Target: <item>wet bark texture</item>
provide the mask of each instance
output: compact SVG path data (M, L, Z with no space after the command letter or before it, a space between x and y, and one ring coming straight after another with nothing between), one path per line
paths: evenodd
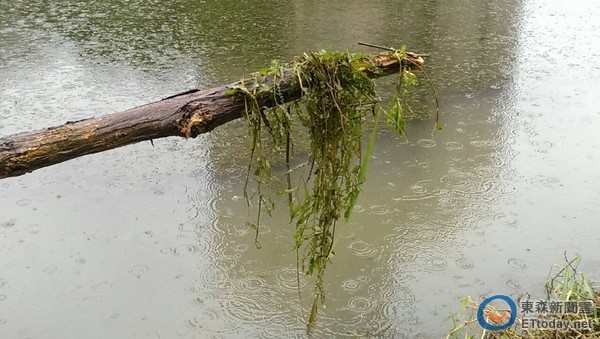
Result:
M171 136L194 138L200 134L211 131L216 127L243 116L245 111L244 99L239 96L228 96L224 94L232 87L242 85L240 81L233 84L205 90L196 89L180 93L161 100L124 111L77 121L70 121L60 126L52 127L32 132L21 133L0 138L0 178L18 176L45 167L60 163L81 156L100 152L139 142ZM379 68L381 72L374 73L365 69L370 77L379 77L399 72L400 62L392 56L378 56L373 60L374 66ZM288 103L301 97L301 89L291 82L291 73L287 71L279 84L283 101ZM269 94L257 98L260 106L270 107L275 104ZM409 57L408 63L422 64L422 58L417 55ZM244 81L244 86L250 89L255 85L253 80ZM273 79L268 77L258 81L272 84Z

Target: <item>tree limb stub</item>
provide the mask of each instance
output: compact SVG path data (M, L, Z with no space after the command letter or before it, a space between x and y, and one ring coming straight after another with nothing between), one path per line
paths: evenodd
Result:
M228 122L243 117L245 110L244 99L238 96L229 96L225 94L232 87L241 86L243 82L237 82L230 85L203 90L195 89L180 93L161 100L124 111L77 121L69 121L63 125L30 132L16 134L0 138L0 179L22 175L38 169L60 163L81 156L100 152L139 142L171 136L193 138ZM363 71L373 78L390 75L399 72L401 61L391 55L378 55L371 59L372 65L378 68L378 73L366 68ZM283 102L289 102L300 98L301 90L297 84L292 84L292 71L287 71L279 83ZM276 104L269 95L256 97L260 106L272 107ZM408 64L423 64L423 59L417 54L408 53ZM256 85L253 80L245 80L243 85L250 89ZM268 84L273 82L273 78L267 77L258 81Z

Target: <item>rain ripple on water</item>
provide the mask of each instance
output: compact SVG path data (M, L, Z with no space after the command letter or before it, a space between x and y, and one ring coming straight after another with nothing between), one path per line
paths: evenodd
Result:
M401 287L399 288L394 288L388 289L382 293L381 297L382 303L380 307L381 309L381 313L386 317L392 319L401 317L409 314L414 306L416 299L415 295L407 288Z
M377 251L374 246L365 242L361 240L356 240L351 243L347 248L351 249L353 255L360 257L372 257L376 255Z
M433 270L436 271L441 271L445 270L448 266L448 263L446 259L439 257L431 259L428 263L428 267Z
M217 312L210 310L206 310L197 316L187 320L185 323L187 327L204 336L207 336L213 334L215 338L225 336L239 335L239 327L229 324L219 316Z
M366 315L374 310L374 305L370 298L362 297L352 297L348 302L348 308L353 311L361 313L362 316Z
M0 227L5 228L11 228L15 226L16 224L16 219L14 218L12 218L0 224Z
M294 269L290 268L285 268L280 270L275 274L277 281L277 285L285 290L292 291L296 291L298 288L298 277L295 267ZM303 274L301 272L300 277L300 289L304 289L308 287L309 283Z
M474 267L474 263L470 260L466 258L460 258L455 261L457 267L464 269L470 269Z
M281 318L282 314L280 310L281 306L280 297L265 292L258 295L250 295L239 293L234 293L223 298L224 302L224 316L231 319L236 323L263 324L276 319Z
M519 259L515 258L511 258L508 260L508 264L512 267L516 269L522 270L526 269L527 265L525 262Z
M353 279L347 279L349 280L345 280L342 284L342 288L347 291L356 291L360 289L361 287L361 285L357 280Z

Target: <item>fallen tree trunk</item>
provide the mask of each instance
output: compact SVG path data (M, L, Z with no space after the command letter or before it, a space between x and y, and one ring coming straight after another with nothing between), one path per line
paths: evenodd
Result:
M17 134L0 138L0 179L22 175L38 169L63 162L81 156L100 152L139 142L171 136L191 138L210 131L216 127L243 116L245 109L244 99L238 96L229 96L225 94L230 88L242 85L241 81L233 84L205 90L196 89L177 94L162 100L113 114L76 121L70 121L63 125L36 131ZM400 61L395 57L387 55L378 55L371 60L372 66L377 67L377 72L367 68L363 69L372 78L393 74L399 71L401 63L422 65L423 60L418 54L408 53L408 59ZM279 84L283 103L301 98L301 88L296 84L292 84L289 70ZM256 97L260 106L270 107L276 104L269 95ZM250 89L256 85L253 80L245 81L243 85ZM260 80L268 84L274 81L268 77Z

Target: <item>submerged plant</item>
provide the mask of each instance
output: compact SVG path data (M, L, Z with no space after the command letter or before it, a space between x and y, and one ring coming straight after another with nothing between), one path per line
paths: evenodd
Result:
M386 110L379 105L379 99L369 74L375 74L379 71L365 54L357 54L323 51L305 54L291 63L283 65L276 61L272 62L270 67L254 74L253 86L242 85L232 89L230 94L243 94L246 106L246 116L251 136L250 159L244 192L249 203L253 198L258 200L257 221L248 224L255 229L257 247L260 226L261 210L271 213L273 206L272 200L262 193L261 186L272 179L270 155L268 143L277 148L285 148L287 171L286 176L287 186L284 192L288 195L290 217L296 228L294 245L297 255L298 281L300 272L316 276L314 297L308 321L309 330L315 323L318 305L325 301L324 276L326 268L334 253L336 227L341 218L348 219L361 189L375 140L380 111L386 115L388 124L399 134L404 134L403 111L409 109L405 97L409 87L417 85L417 79L406 62L407 56L403 49L390 51L398 60L401 66L396 92L390 108ZM292 186L290 162L292 141L290 135L292 124L297 122L306 130L310 144L309 174L297 188ZM281 80L287 75L292 78L291 85L300 88L300 98L293 104L284 105L280 87ZM374 118L375 125L365 151L362 146L363 127L368 118ZM271 108L261 107L257 98L266 94L273 105ZM248 195L248 185L252 175L257 186L252 195ZM268 85L256 80L268 76L271 80Z

